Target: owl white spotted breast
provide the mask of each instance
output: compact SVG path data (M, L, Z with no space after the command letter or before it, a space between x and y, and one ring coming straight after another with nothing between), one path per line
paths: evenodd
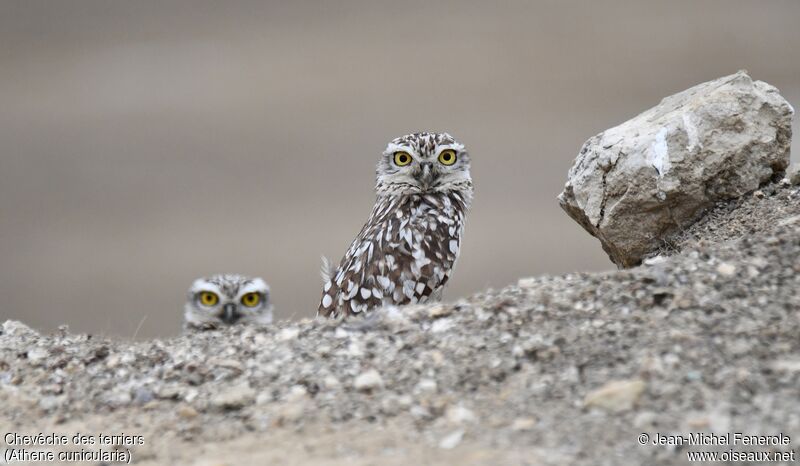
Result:
M423 132L402 136L391 141L382 154L377 166L376 200L369 218L335 270L324 261L322 273L324 285L318 316L333 317L359 314L380 306L420 303L439 299L456 263L461 247L466 214L473 198L473 185L470 173L470 158L463 145L448 134Z
M210 329L237 324L268 324L272 322L273 316L273 307L270 300L270 288L262 278L249 278L241 275L221 274L205 278L200 278L194 281L187 295L187 301L184 307L184 327L188 329L201 330Z

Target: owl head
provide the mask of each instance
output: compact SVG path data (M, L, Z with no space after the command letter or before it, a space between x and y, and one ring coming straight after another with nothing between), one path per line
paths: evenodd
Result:
M236 324L268 324L272 322L273 316L273 307L270 301L269 286L260 278L250 278L239 275L232 275L224 274L195 280L188 292L184 315L186 328L207 329Z
M470 172L470 158L463 145L446 133L434 133L422 132L399 137L390 142L382 154L377 167L377 179L376 190L379 195L402 195L407 194L444 193L456 191L472 193L472 182Z

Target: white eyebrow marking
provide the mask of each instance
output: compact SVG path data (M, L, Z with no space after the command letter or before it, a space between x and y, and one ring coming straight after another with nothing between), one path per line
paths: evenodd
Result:
M439 146L436 148L438 149L436 153L437 157L442 151L449 149L452 149L456 151L456 152L460 152L464 150L464 145L457 142L452 143Z
M404 146L394 143L389 143L383 153L389 155L400 151L409 153L413 156L417 155L412 148L408 146Z

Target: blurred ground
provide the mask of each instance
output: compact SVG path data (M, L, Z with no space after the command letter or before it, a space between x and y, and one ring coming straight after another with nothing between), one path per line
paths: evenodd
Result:
M389 138L420 129L447 130L467 145L473 155L476 198L461 259L446 297L453 298L525 276L612 268L598 244L562 213L554 199L583 140L657 103L662 97L741 68L778 87L792 104L800 103L800 62L787 55L800 46L800 3L794 1L560 2L346 2L138 2L13 0L0 3L0 103L0 321L11 317L45 330L66 322L76 331L128 336L164 336L178 332L185 289L195 277L222 271L262 275L272 284L279 318L312 316L319 296L319 254L339 258L370 212L375 160Z

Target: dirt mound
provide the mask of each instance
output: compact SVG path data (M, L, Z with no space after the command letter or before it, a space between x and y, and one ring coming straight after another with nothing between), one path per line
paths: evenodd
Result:
M670 254L703 242L719 243L753 235L768 233L778 226L794 222L800 213L800 198L797 187L790 187L786 181L767 185L757 191L746 196L718 204L698 221L685 230L680 232L667 240L661 253Z
M145 445L129 446L135 464L397 464L420 463L507 464L686 464L688 451L798 451L800 421L796 410L800 373L800 188L776 185L736 202L721 205L671 243L672 256L651 258L643 266L624 271L529 278L501 290L491 290L454 303L381 310L362 320L285 322L267 328L236 328L143 342L112 341L62 332L43 336L16 322L5 322L0 339L0 424L10 433L142 434ZM691 433L787 434L788 446L673 446L639 445L640 435Z

